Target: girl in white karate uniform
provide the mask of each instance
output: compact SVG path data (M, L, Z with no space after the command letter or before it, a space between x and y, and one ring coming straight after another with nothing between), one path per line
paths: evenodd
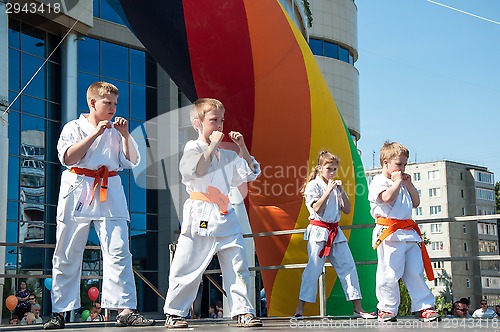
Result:
M302 189L306 206L310 214L309 218L310 222L303 237L308 241L308 263L303 273L298 303L294 317L301 318L303 314L305 302L314 303L316 300L319 276L322 272L326 257L335 269L344 291L347 300L353 302L355 316L369 319L376 318L374 314L365 312L361 305L361 293L355 264L345 236L338 225L341 215L341 211L347 214L352 210L349 199L343 188L341 180L334 180L337 173L339 161L338 157L326 151L322 151L319 155L317 164L309 175Z

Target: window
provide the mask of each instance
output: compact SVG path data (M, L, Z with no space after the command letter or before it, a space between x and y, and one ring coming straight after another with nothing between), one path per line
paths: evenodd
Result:
M465 261L465 270L469 270L469 262L467 261Z
M495 253L498 254L498 243L497 241L479 240L479 252Z
M462 188L461 193L461 197L464 198L464 191Z
M495 191L490 189L478 188L476 188L476 196L479 200L480 199L491 201L495 201Z
M414 209L415 211L415 215L417 216L421 216L422 214L422 207L418 207Z
M433 180L440 179L440 171L438 170L434 170L432 171L428 171L428 178L429 180Z
M465 225L463 225L463 234L467 234L467 229Z
M466 244L464 241L464 251L467 252L468 250L467 242Z
M441 214L441 206L439 205L437 206L430 206L430 214L433 215L437 215Z
M429 191L429 197L439 197L440 195L440 188L430 188Z
M437 287L445 287L446 285L446 279L444 278L435 278L434 281L434 286Z
M434 241L436 242L431 242L431 247L433 251L442 251L444 249L443 242L444 241Z
M318 39L310 38L309 41L309 45L311 50L314 55L323 56L331 58L340 60L347 63L354 64L354 57L352 53L347 49L335 43Z
M468 277L466 280L466 288L470 288L470 280Z
M493 174L491 173L484 172L482 171L474 170L474 179L478 182L486 183L490 184L494 184L493 179Z
M420 173L418 172L419 173L414 173L413 176L413 181L420 181L421 179Z
M444 267L444 262L442 261L435 261L437 262L433 262L433 268L436 269L443 269Z
M431 233L442 233L442 224L440 223L432 223L431 226Z
M465 216L466 215L466 211L465 208L462 208L462 215Z
M460 180L463 180L463 174L464 173L460 172Z

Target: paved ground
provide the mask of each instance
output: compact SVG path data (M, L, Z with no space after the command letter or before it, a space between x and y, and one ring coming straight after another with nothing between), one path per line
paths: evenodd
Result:
M260 328L248 328L244 329L236 327L234 321L228 320L215 320L211 319L192 320L188 321L189 325L189 329L179 329L179 331L215 331L224 332L257 330L262 331L295 331L299 330L306 331L316 330L323 331L327 330L348 331L384 331L399 332L411 330L440 332L449 331L453 329L460 331L485 331L500 332L500 320L481 320L449 318L445 318L440 322L429 323L421 322L414 318L407 317L399 318L397 322L387 323L380 323L375 320L366 320L343 317L312 317L299 321L294 319L276 318L263 318L264 327ZM73 331L96 332L105 330L110 332L115 331L129 332L132 331L142 332L153 331L165 331L163 320L156 320L156 326L150 327L144 327L124 328L120 328L114 327L114 323L110 322L102 323L93 322L79 323L70 323L66 325L65 331ZM41 325L33 325L29 326L0 326L0 331L26 331L41 330Z

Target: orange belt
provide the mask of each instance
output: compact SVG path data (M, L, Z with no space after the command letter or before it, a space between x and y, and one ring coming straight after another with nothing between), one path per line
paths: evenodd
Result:
M208 193L196 192L190 192L190 199L204 201L212 203L217 204L219 208L221 214L228 214L227 207L229 203L229 199L227 195L222 194L218 188L209 185L208 189Z
M89 205L93 202L98 184L101 182L100 189L100 202L105 202L107 197L108 183L108 177L117 175L117 171L112 171L110 172L106 166L102 166L97 170L92 170L83 168L73 167L70 170L70 172L80 175L83 175L94 178L94 183L93 187L94 187L93 191Z
M329 223L318 220L310 220L310 224L313 225L321 227L326 228L329 230L328 239L325 245L321 251L320 250L319 257L321 258L324 256L328 256L330 253L333 242L335 239L338 233L338 224L337 222L333 223Z
M399 229L414 229L422 240L422 235L419 227L414 221L410 219L406 220L402 220L389 218L378 217L375 222L379 225L386 226L388 227L381 233L373 247L375 249L379 246L382 241L395 232ZM421 242L420 245L424 267L427 276L430 281L435 279L431 263L426 247L425 243Z

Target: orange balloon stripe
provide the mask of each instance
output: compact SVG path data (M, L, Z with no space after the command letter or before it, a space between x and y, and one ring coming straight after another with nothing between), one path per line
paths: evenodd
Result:
M249 214L253 232L293 229L295 225L302 203L302 198L298 192L302 179L299 175L293 177L290 173L297 174L299 169L306 167L309 156L309 143L311 132L310 103L308 92L307 74L304 65L301 51L277 1L265 1L245 0L254 67L255 87L255 109L252 146L252 152L261 163L264 172L259 179L252 183L249 199ZM260 265L275 265L281 262L291 236L276 236L255 239ZM268 298L270 300L276 271L264 271L262 275ZM261 20L266 20L264 25Z
M326 149L340 157L338 176L342 179L353 206L355 202L354 191L355 183L350 146L343 122L328 87L312 54L309 47L300 33L289 18L290 27L293 31L297 42L300 47L306 67L308 76L308 90L310 94L310 109L313 132L310 138L310 149L309 154L310 168L315 166L319 151ZM300 288L302 269L282 270L277 272L270 301L271 305L268 311L270 315L286 316L293 312L295 305L295 301L290 301L290 298L298 298L298 292ZM303 240L302 234L292 236L281 264L306 263L307 259L306 241ZM295 228L305 228L308 223L308 212L301 199L301 209ZM326 284L327 298L337 278L334 270L328 268L327 273ZM319 301L314 305L307 305L306 314L319 314ZM344 215L340 221L341 225L352 224L352 215ZM348 238L350 232L345 232Z

